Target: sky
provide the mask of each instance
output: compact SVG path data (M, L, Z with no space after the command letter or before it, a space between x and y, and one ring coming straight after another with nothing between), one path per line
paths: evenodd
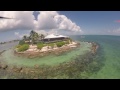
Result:
M56 33L66 35L120 35L120 11L0 11L0 16L8 17L11 18L15 18L13 19L0 19L0 42L23 38L22 37L25 35L29 35L29 33L31 30L35 30L36 32L41 33L47 35L47 34Z

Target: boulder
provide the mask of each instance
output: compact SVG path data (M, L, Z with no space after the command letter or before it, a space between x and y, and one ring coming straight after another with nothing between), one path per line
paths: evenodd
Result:
M23 67L14 67L11 69L15 72L21 72L22 68Z
M8 68L8 65L3 64L2 63L1 68L5 70L6 69Z
M39 65L35 64L37 65L34 65L35 70L36 69L39 68Z

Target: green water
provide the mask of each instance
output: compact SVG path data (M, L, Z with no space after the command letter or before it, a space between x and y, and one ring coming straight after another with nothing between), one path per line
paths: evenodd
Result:
M53 55L51 55L40 58L39 57L30 59L31 58L20 57L16 56L13 54L13 50L11 49L8 50L2 54L2 60L9 65L25 66L32 67L30 66L39 65L44 65L42 64L49 65L57 65L64 62L69 62L67 61L73 60L75 59L77 55L83 55L87 52L91 50L90 49L91 45L86 43L87 42L80 42L81 46L78 48L72 51L68 52L62 54L57 56Z
M120 79L120 36L103 36L105 35L101 36L94 36L90 35L92 36L85 36L85 38L81 39L77 39L80 37L78 36L74 37L74 39L82 40L87 41L92 41L96 42L100 44L102 50L99 56L101 56L105 57L103 58L100 59L100 57L99 58L100 62L104 63L104 64L101 68L97 73L92 72L92 75L87 78L96 79Z
M99 46L100 46L97 54L96 57L93 58L93 63L88 63L85 68L83 72L79 71L74 72L74 76L72 78L80 78L97 79L120 79L120 36L116 36L100 35L85 35L85 38L81 38L81 36L71 36L71 38L75 40L82 41L95 42L99 44ZM57 56L51 55L46 57L40 58L29 59L21 57L14 56L11 49L8 50L1 55L3 56L0 56L0 59L4 61L4 62L9 64L10 65L26 66L31 67L37 64L38 65L46 64L47 65L56 65L64 62L68 62L77 58L77 56L83 55L90 50L90 46L83 42L81 42L81 47L77 49L67 53L63 53L62 55ZM69 76L68 74L64 74L61 78L65 78ZM63 73L65 72L61 70L61 73L59 73L59 78L62 72ZM79 67L78 65L76 70L80 70L77 68ZM79 56L78 60L80 58ZM74 67L73 67L74 69L76 68ZM72 69L71 67L70 71ZM58 78L57 75L56 78ZM50 77L53 78L55 77ZM78 73L78 77L77 75ZM80 77L79 75L80 73ZM4 78L6 78L5 76ZM76 77L75 76L76 74Z

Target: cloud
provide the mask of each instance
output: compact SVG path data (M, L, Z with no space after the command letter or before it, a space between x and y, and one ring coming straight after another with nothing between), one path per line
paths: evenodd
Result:
M33 11L0 11L0 16L8 17L11 18L15 18L13 19L8 19L10 20L6 19L7 20L4 19L0 20L0 31L9 30L24 29L22 30L26 29L24 30L28 29L27 30L35 28L34 27L34 18L35 20L33 13L32 15Z
M116 35L120 34L120 28L113 30L108 30L108 33Z
M17 32L13 33L17 36L19 35L19 32Z
M2 16L12 18L16 18L14 19L4 20L0 20L0 31L11 30L32 30L30 29L39 30L46 30L50 29L48 30L54 29L61 30L65 30L77 32L79 31L80 32L82 31L80 27L78 25L77 26L75 22L73 22L64 15L60 15L57 11L37 11L41 14L38 14L37 19L38 20L35 20L35 16L33 14L34 11L0 11L0 16ZM17 36L17 33L16 34Z
M47 32L44 30L33 30L39 34L42 34L47 35Z
M40 11L40 14L38 16L38 22L36 23L37 25L37 29L57 29L62 30L60 29L65 30L78 31L82 31L79 26L75 25L77 24L73 22L64 15L60 15L58 12L54 11Z

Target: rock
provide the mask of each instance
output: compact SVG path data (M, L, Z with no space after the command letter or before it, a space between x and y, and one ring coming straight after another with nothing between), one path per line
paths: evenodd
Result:
M57 48L57 46L54 42L54 48Z
M24 72L23 69L19 72L22 73Z
M36 69L39 68L39 65L34 65L35 70Z
M21 72L22 68L23 67L13 67L12 71L13 70L15 72Z
M5 70L6 69L8 68L8 65L3 64L2 66L1 64L1 68Z
M29 71L32 73L34 73L34 71Z

